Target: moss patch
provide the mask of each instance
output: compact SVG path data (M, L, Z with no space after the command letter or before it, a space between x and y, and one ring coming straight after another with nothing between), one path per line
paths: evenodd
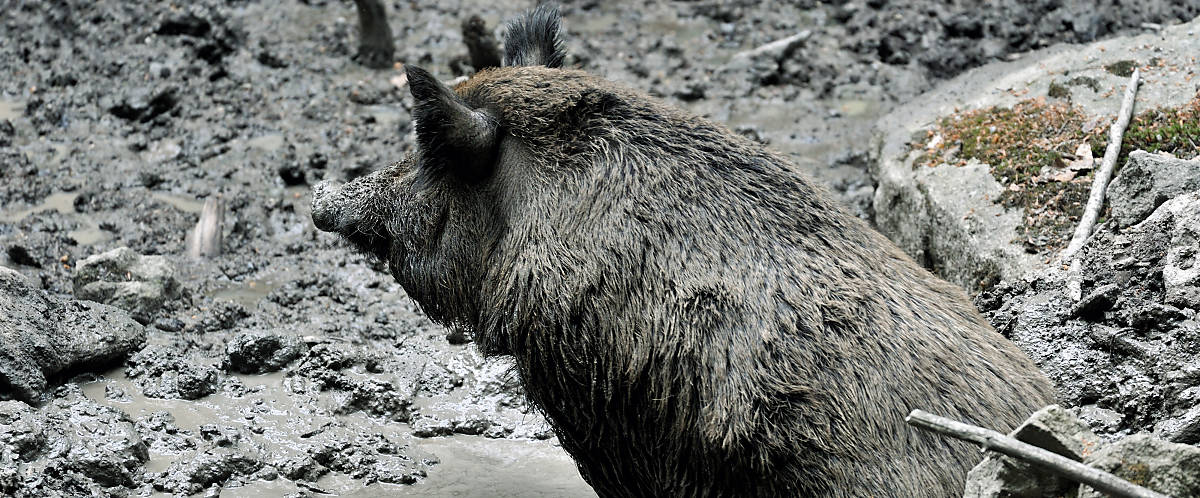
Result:
M1117 162L1118 167L1124 164L1125 157L1134 150L1140 149L1153 152L1168 152L1180 158L1189 159L1200 156L1200 93L1186 105L1176 108L1158 108L1143 112L1133 117L1123 137L1120 161Z
M1074 153L1081 144L1087 144L1098 169L1104 152L1112 117L1097 118L1086 115L1081 108L1066 101L1049 101L1041 97L1020 102L1010 108L993 107L957 113L942 119L919 140L914 140L914 148L923 151L913 167L931 167L946 163L961 166L973 159L988 164L993 175L1006 189L995 201L1009 208L1022 208L1025 214L1024 223L1017 238L1031 253L1049 253L1061 250L1069 240L1085 204L1094 174L1093 170L1072 170L1069 165L1077 159ZM1129 152L1138 149L1169 152L1181 158L1200 157L1200 97L1199 93L1191 102L1178 108L1154 109L1135 115L1125 133L1118 166L1123 165Z
M1051 81L1047 94L1050 98L1063 98L1068 99L1072 96L1070 90L1064 85L1060 84L1056 81Z
M1138 66L1137 60L1121 60L1108 65L1104 66L1105 70L1112 74L1123 77L1127 77L1131 76L1134 68Z

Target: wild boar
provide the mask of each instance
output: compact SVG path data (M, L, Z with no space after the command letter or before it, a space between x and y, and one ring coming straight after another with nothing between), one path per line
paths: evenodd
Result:
M318 229L337 232L362 250L386 260L394 277L433 320L470 333L484 354L512 356L530 401L546 414L587 481L603 496L961 496L966 472L981 456L976 448L905 426L904 417L913 407L1005 430L1052 400L1050 385L1029 359L983 320L961 290L937 278L843 208L785 158L712 122L665 105L639 92L577 70L565 69L557 10L540 8L509 25L503 67L483 71L451 89L419 67L406 66L414 106L417 150L400 162L340 186L325 182L314 187L312 217Z

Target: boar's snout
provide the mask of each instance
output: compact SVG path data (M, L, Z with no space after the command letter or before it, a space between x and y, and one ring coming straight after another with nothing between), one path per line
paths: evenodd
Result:
M343 232L355 222L348 214L350 204L346 198L342 186L327 180L316 184L312 190L312 206L311 216L316 227L320 230L328 232Z

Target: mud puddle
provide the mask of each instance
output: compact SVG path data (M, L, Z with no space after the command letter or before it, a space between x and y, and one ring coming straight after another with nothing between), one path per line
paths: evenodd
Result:
M183 212L198 214L202 212L204 202L194 197L186 195L160 192L155 192L151 194L152 198L167 204Z
M206 295L216 300L225 300L234 302L248 309L254 309L262 299L286 283L287 279L275 275L271 275L263 278L241 282L233 282L228 285L215 288Z
M341 496L430 497L474 496L515 497L596 496L579 475L572 460L551 440L490 439L481 436L459 435L424 439L413 437L409 425L376 418L360 412L333 416L314 409L314 399L296 393L291 379L281 372L258 375L228 374L223 391L194 401L150 398L141 394L141 390L119 367L81 385L85 397L98 403L123 411L136 421L145 421L168 412L178 433L202 434L214 430L239 435L242 447L250 440L265 454L279 455L300 454L313 443L308 439L325 428L338 425L377 434L406 446L409 454L435 463L428 467L427 476L412 485L368 483L339 472L330 472L313 483L293 481L281 476L273 480L253 480L241 486L224 488L222 496L273 497L300 491ZM193 457L193 447L178 451L152 442L145 472L162 472ZM157 492L151 496L171 496Z
M475 436L456 435L452 436L417 440L417 447L439 456L440 463L429 470L431 486L422 482L398 490L394 496L465 496L518 497L587 497L596 495L579 476L573 461L551 441L492 439ZM379 496L368 488L350 496Z
M78 228L68 231L68 235L79 244L84 246L96 244L111 237L109 233L101 229L98 223L89 215L76 212L74 205L75 201L80 195L76 192L59 192L48 195L42 202L35 206L13 211L0 213L0 222L9 223L17 223L34 214L49 211L54 211L61 214L75 215L78 224Z

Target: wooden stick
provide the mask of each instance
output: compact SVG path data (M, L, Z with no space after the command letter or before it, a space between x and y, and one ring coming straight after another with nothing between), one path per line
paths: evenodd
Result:
M1130 121L1139 82L1140 72L1138 68L1134 68L1125 93L1118 119L1110 129L1110 135L1101 166L1094 177L1088 201L1080 221L1068 246L1062 255L1061 260L1065 261L1070 259L1082 246L1091 234L1104 202L1107 187L1120 152L1124 132Z
M768 43L752 49L736 53L731 59L742 58L748 58L771 52L786 52L810 37L812 33L810 30L805 30L793 35L777 40Z
M223 204L219 197L211 196L206 199L198 222L186 239L187 253L194 258L200 258L216 256L222 252L223 240Z
M981 445L986 449L1036 464L1064 477L1117 497L1126 498L1170 498L1165 495L1134 484L1119 477L1041 448L1020 441L991 430L967 424L931 414L921 410L913 410L905 420L908 424Z

